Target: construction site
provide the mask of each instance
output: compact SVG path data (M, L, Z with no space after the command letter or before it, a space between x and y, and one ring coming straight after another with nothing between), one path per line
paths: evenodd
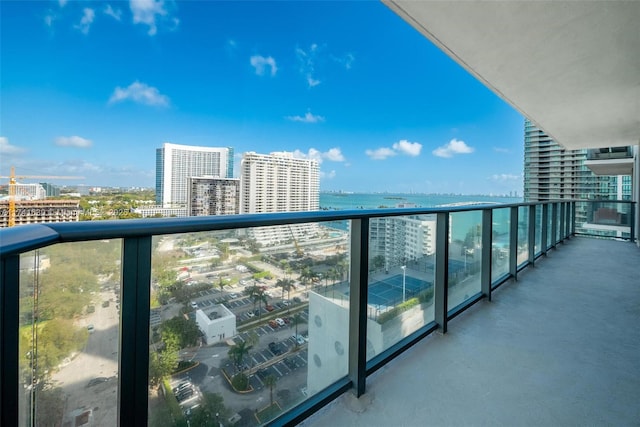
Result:
M27 179L80 179L84 177L68 176L22 175L17 177L12 166L10 176L0 176L0 179L8 179L7 190L7 195L0 199L0 228L4 228L27 224L58 222L73 222L79 220L81 211L79 200L57 199L49 199L51 192L47 190L52 185L44 183L33 183L27 184L19 183L18 180Z

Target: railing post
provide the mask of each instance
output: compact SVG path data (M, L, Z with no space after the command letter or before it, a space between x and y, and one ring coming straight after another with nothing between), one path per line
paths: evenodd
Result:
M447 333L448 303L448 269L449 247L449 219L450 217L448 212L437 212L436 239L436 254L435 277L435 321L440 327L442 333Z
M529 218L528 227L528 260L532 267L534 266L535 260L535 252L536 222L536 205L530 205L528 214Z
M560 202L560 231L560 235L559 237L560 243L564 244L565 236L566 238L565 229L565 202Z
M558 240L557 236L558 216L558 207L556 202L553 202L551 208L552 206L551 225L551 232L552 236L551 241L551 248L555 248Z
M636 218L635 220L636 206L636 202L631 202L629 203L630 209L630 240L632 243L635 242L635 226Z
M490 302L491 300L492 268L492 258L493 254L492 239L492 225L493 209L483 209L482 214L482 261L481 290Z
M570 239L572 235L571 230L572 230L571 225L571 214L572 210L571 208L572 202L566 202L565 223L565 237L566 239Z
M352 219L351 230L350 278L349 321L349 358L348 375L352 382L357 398L365 393L366 383L366 349L367 327L368 283L368 257L369 235L369 218Z
M20 255L10 255L1 259L0 266L0 388L0 426L18 426L19 406L19 393L21 388L19 384L19 359L18 355L19 339L19 271Z
M510 237L509 258L509 272L512 277L517 281L517 272L518 236L518 207L510 207L510 232L509 239Z
M118 421L118 426L147 426L148 410L149 353L149 325L152 241L151 236L136 238L125 238L123 243L122 260L122 290L119 358Z
M541 231L541 249L542 253L546 256L548 248L548 234L549 212L549 207L547 203L542 204L542 208Z

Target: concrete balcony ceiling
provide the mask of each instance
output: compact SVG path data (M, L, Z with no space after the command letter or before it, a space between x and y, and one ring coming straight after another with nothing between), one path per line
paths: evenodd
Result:
M501 97L567 149L607 147L640 144L640 1L624 1L572 2L568 1L468 2L425 2L398 0L382 0L385 4Z

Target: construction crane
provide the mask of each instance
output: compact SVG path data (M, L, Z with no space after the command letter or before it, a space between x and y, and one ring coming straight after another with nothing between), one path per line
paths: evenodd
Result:
M16 189L17 179L85 179L81 176L48 176L44 175L40 176L36 175L31 175L15 176L15 168L12 166L10 170L10 176L0 176L0 179L9 179L9 202L8 223L8 227L11 227L15 225L16 209L15 203Z
M293 232L291 225L288 225L289 230L291 234L292 240L295 247L296 255L296 256L301 257L305 254L304 253L302 249L301 249Z

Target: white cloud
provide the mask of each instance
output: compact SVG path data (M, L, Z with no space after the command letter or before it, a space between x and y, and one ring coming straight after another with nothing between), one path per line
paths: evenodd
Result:
M92 141L88 139L77 136L71 136L67 137L63 136L55 138L55 144L59 146L68 147L84 148L88 148L92 146Z
M373 150L369 149L365 151L366 155L373 160L383 160L401 154L407 155L413 157L419 156L422 148L422 144L415 142L410 142L407 140L401 140L393 144L391 148L387 147L383 147Z
M495 174L488 178L493 181L501 182L516 181L520 180L522 178L518 175L510 174Z
M337 148L332 148L327 151L323 155L327 160L337 162L344 162L345 158L342 152L341 153L341 149L336 147Z
M393 149L400 153L408 155L414 157L418 156L420 153L422 148L422 144L415 142L410 142L406 140L401 140L398 142L393 144Z
M331 179L335 178L336 174L336 171L334 170L329 171L331 172L326 172L320 171L320 175L319 173L321 179Z
M394 157L397 153L393 149L386 147L382 147L374 150L366 149L365 154L373 160L383 160L389 157Z
M18 154L25 151L24 149L14 145L11 145L7 137L0 137L0 154Z
M44 20L46 26L48 27L52 27L54 20L58 19L57 18L56 15L51 12L49 14L45 15Z
M286 116L285 118L288 120L296 122L309 123L313 123L324 122L325 118L322 116L318 115L314 115L310 112L309 111L303 116Z
M314 42L307 51L299 47L296 50L296 54L299 64L300 72L305 78L309 87L314 87L320 84L321 82L315 75L315 66L318 53L320 51L320 47Z
M73 27L77 29L84 34L88 34L91 26L95 18L95 11L90 8L83 8L83 16L80 21L81 22Z
M122 20L121 19L122 14L122 10L118 9L113 9L113 7L109 4L104 8L103 13L112 17L118 21Z
M306 159L310 159L315 160L320 164L325 160L336 162L343 162L346 160L339 147L334 147L325 152L322 152L314 148L310 148L307 153L304 152L298 149L296 149L293 153L294 158Z
M109 104L117 103L129 99L137 103L145 105L167 107L169 104L169 98L159 92L157 88L149 86L147 84L136 81L126 88L116 87L109 100Z
M355 60L354 54L348 53L340 57L338 57L331 55L331 59L336 62L344 66L346 70L350 70L352 67Z
M147 25L149 28L148 33L150 36L157 35L158 21L163 21L172 23L174 28L179 24L179 19L171 17L165 6L165 0L130 0L130 6L133 16L133 23Z
M67 4L68 0L59 0L58 2L60 7L62 8L63 7Z
M436 156L445 158L449 158L457 154L468 154L473 152L474 148L470 147L463 140L458 140L454 138L448 143L443 146L436 148L432 153Z
M255 55L250 57L250 63L255 69L257 75L264 75L266 70L267 65L270 69L270 73L272 77L276 75L278 69L277 68L276 62L274 58L270 56L266 57L259 55Z

